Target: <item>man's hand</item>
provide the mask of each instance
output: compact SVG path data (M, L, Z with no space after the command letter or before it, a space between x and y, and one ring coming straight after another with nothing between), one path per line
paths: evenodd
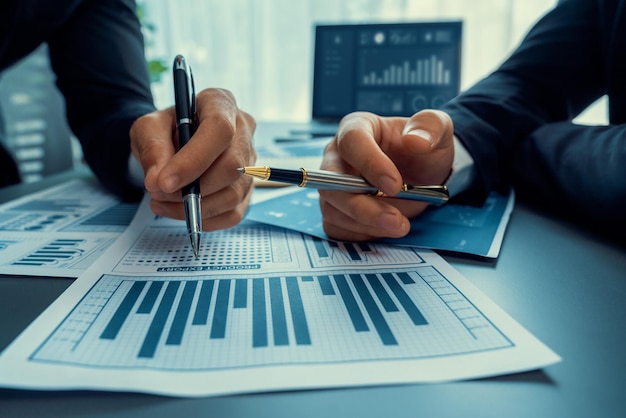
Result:
M238 108L234 97L229 91L218 89L205 89L197 95L198 128L188 144L177 152L177 138L174 107L154 112L138 119L131 128L131 151L143 168L145 188L151 198L151 210L158 215L178 219L185 219L180 188L196 179L200 179L202 202L203 230L210 231L227 228L235 225L242 220L248 205L252 188L252 179L237 172L237 168L254 164L256 156L251 142L256 125L252 117Z
M433 110L424 110L410 117L382 117L369 113L359 112L348 115L342 120L336 136L326 147L321 169L363 176L369 182L391 197L399 192L403 182L414 185L443 184L449 176L454 156L453 125L449 116L444 112ZM427 203L338 192L320 191L320 202L325 232L334 239L360 241L383 237L401 237L407 234L410 228L409 219L418 215L427 207Z

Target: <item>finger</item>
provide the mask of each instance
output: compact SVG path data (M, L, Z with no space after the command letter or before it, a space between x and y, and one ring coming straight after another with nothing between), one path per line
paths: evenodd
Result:
M387 120L383 120L382 145L385 151L392 159L406 182L414 184L440 184L448 177L454 156L453 127L452 120L446 113L435 110L426 110L417 113L410 118L404 126L401 141L386 140L388 131L397 129L396 125L389 127Z
M418 112L411 117L406 124L403 131L403 136L405 140L404 146L408 152L420 154L453 147L453 123L449 115L444 112L437 110L428 109ZM409 139L418 139L420 140L405 141Z
M229 91L218 89L207 89L199 93L197 97L198 119L198 128L187 144L178 151L167 163L163 168L159 176L159 185L165 192L173 192L190 183L201 176L232 142L237 128L237 119L238 109L234 98Z
M252 187L252 178L248 176L243 176L237 169L241 167L249 166L254 164L256 160L256 154L252 144L252 139L255 125L254 119L245 112L239 111L239 115L237 119L237 130L232 142L205 172L201 178L201 186L202 194L210 194L236 183L240 184L244 184L248 187Z
M174 128L174 115L173 108L165 110L157 111L141 117L135 121L130 130L131 146L132 153L143 168L145 180L145 187L148 192L161 192L158 183L158 178L160 171L174 155L175 149L172 139Z
M405 235L409 232L410 226L408 219L395 207L388 203L386 199L374 198L369 196L334 192L320 192L320 205L323 216L325 228L330 236L337 227L344 231L349 230L355 234L354 238L367 236L372 237L400 237Z
M336 138L336 152L346 164L353 168L354 172L361 175L367 180L387 194L396 194L402 186L402 177L395 164L381 148L381 118L373 114L364 112L358 112L347 116L341 123ZM388 123L397 125L396 135L400 141L401 130L404 125L401 118L390 118Z
M209 195L203 195L201 202L201 210L204 230L211 230L220 229L215 224L223 225L226 219L233 221L237 219L237 214L241 214L237 222L243 218L252 190L252 183L251 179L242 177L240 180L217 192ZM179 198L177 202L163 201L158 201L153 199L150 204L153 212L158 215L175 219L185 219L185 214L183 206ZM234 226L234 223L228 226Z

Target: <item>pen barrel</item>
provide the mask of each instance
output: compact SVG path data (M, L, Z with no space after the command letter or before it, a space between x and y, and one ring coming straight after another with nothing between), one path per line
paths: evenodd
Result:
M323 190L345 191L363 193L377 194L378 189L360 177L333 172L329 172L318 170L306 170L303 175L306 177L303 186L308 187L312 187Z
M183 195L183 203L184 205L186 222L189 234L196 234L202 232L202 215L200 209L200 204L201 196L198 194L191 193Z
M449 194L447 188L443 186L413 186L405 185L405 190L401 191L394 197L404 199L426 202L435 205L440 205L447 202L449 199Z
M280 182L297 185L301 184L303 180L303 173L302 169L300 170L285 169L275 168L271 168L269 172L269 176L268 180Z
M195 132L195 126L190 120L189 122L179 123L178 126L178 132L179 148L184 147L189 141Z
M303 171L303 176L306 176L306 180L302 186L307 187L313 187L322 190L344 191L345 192L370 194L381 197L397 198L425 202L436 205L442 204L448 201L449 195L446 187L437 185L433 186L415 186L404 184L402 190L393 196L386 195L376 187L372 185L362 178L346 174L331 172L309 170L311 171Z
M193 181L193 182L187 185L183 186L181 190L183 196L192 195L196 195L200 196L200 188L199 181Z

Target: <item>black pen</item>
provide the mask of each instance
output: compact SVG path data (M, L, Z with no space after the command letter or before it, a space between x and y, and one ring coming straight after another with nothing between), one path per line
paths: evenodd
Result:
M174 60L173 71L176 117L176 123L178 131L179 149L186 145L195 132L196 128L196 105L195 88L190 67L187 64L185 58L181 55L177 55ZM182 196L184 207L187 228L195 258L198 258L202 228L200 184L198 178L190 184L182 187Z
M298 170L275 168L263 166L237 168L239 172L263 180L279 182L324 190L330 190L357 193L369 194L380 197L386 197L427 202L432 204L439 205L448 201L449 193L445 185L422 185L416 186L403 184L402 189L395 196L388 196L361 177L329 171L317 170L309 170L302 168Z

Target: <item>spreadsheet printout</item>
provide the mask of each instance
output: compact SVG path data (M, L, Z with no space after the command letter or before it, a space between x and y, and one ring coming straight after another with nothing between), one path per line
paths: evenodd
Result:
M43 390L86 389L142 392L175 396L201 396L268 391L454 380L498 375L541 368L559 361L558 356L503 312L433 251L387 245L328 241L294 231L249 221L231 229L204 234L199 259L193 256L184 222L153 216L145 200L127 231L0 355L0 386Z

